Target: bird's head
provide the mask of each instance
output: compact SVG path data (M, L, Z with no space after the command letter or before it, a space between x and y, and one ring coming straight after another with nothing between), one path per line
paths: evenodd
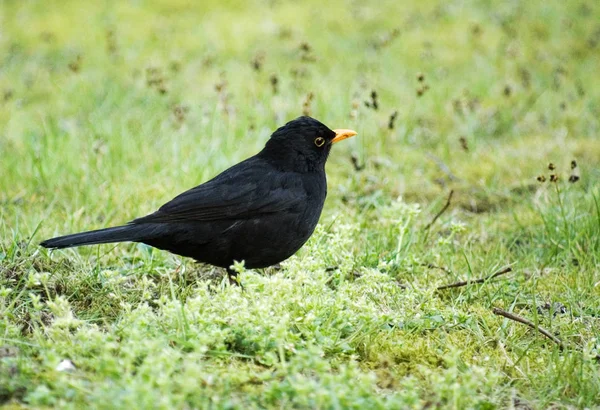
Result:
M323 169L333 144L357 134L355 131L347 129L336 129L332 130L317 120L307 116L301 116L289 122L275 131L271 136L261 154L277 165L280 169L301 172L308 172Z

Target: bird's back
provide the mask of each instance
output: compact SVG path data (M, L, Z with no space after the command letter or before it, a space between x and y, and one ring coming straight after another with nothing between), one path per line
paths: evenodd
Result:
M156 235L145 239L144 243L221 267L228 267L235 261L244 261L248 268L267 267L286 259L297 251L308 239L317 225L327 193L325 172L302 173L292 172L281 172L259 158L254 157L231 168L204 184L185 192L163 206L154 214L136 220L133 222L156 225Z

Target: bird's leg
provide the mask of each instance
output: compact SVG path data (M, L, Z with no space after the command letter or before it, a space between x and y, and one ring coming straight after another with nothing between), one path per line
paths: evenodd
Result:
M227 269L227 274L229 281L230 285L237 284L235 285L239 284L238 280L237 279L238 273L232 269L228 268Z
M229 268L227 268L227 274L229 281L230 285L236 285L241 287L242 291L244 291L244 287L239 279L238 274L239 273L234 270Z

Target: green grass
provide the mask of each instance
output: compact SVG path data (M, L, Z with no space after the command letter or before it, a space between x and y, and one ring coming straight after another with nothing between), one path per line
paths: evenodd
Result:
M598 408L600 402L600 264L600 79L600 5L593 1L425 2L201 1L98 2L0 1L0 404L10 408L465 408ZM119 224L150 212L165 201L258 151L276 127L306 111L332 128L354 128L360 135L336 146L328 163L329 195L319 228L304 248L277 269L241 272L245 290L227 285L220 270L143 246L124 243L48 253L36 243L55 235ZM531 328L492 314L494 306L518 314L550 330L565 343L564 350ZM483 283L436 292L439 285L487 276L507 266L514 271ZM427 225L443 206L450 190L455 190L451 205L428 230ZM569 183L571 160L577 160L577 183ZM62 360L71 360L75 370L56 370ZM552 173L560 176L557 183L535 181ZM365 106L376 90L378 110ZM350 159L353 154L364 168L356 171ZM393 112L397 112L393 130L387 127Z

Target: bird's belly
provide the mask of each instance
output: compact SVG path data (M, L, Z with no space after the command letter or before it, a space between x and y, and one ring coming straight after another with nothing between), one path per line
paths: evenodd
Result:
M244 261L247 268L261 268L274 265L288 258L298 251L310 237L313 232L317 222L292 215L281 216L276 214L272 216L244 221L227 232L231 235L229 260Z
M261 215L251 219L210 222L183 223L169 226L168 232L142 241L149 245L181 255L194 258L198 261L225 268L230 267L234 261L244 261L246 268L261 268L274 265L288 258L300 249L313 233L319 218L322 204L304 203L302 207L287 211Z

